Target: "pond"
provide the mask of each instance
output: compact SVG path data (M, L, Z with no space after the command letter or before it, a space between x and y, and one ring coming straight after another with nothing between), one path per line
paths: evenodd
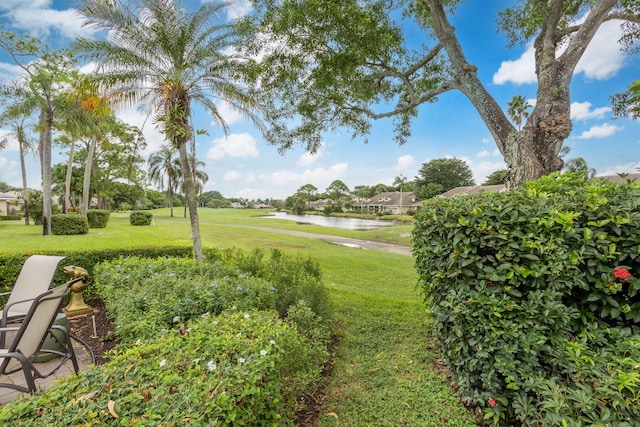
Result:
M297 215L280 212L271 212L269 218L291 220L301 224L307 224L335 228L354 230L368 230L395 225L395 221L385 221L354 218L340 217L330 217L319 215Z

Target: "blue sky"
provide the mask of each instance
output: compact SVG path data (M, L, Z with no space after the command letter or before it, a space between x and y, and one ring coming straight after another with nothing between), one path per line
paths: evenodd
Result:
M195 118L195 127L209 130L209 136L197 136L197 156L206 163L205 169L210 179L204 190L217 190L227 197L240 197L248 199L283 198L293 194L300 186L311 183L323 192L333 180L340 179L352 189L357 185L391 184L401 174L411 180L417 175L421 165L433 159L451 156L465 159L479 185L493 171L506 167L488 130L470 103L459 92L448 92L436 103L423 106L413 126L413 134L406 144L398 146L392 140L391 120L374 123L368 144L350 138L350 129L324 135L322 150L312 157L299 147L280 156L275 147L265 143L260 134L252 125L221 105L231 129L227 138L212 122L210 118L200 113ZM633 80L640 79L640 55L632 56L620 51L616 42L620 33L619 22L611 22L602 27L578 67L571 86L573 132L565 143L572 148L568 158L581 156L601 175L635 171L640 165L640 122L626 119L611 120L609 95L625 89ZM504 108L514 95L520 94L533 101L536 89L531 47L525 45L507 49L506 37L495 29L496 12L514 2L505 0L469 0L462 5L452 20L470 62L478 66L478 74L490 92ZM69 0L1 0L0 5L0 23L8 30L38 37L55 47L64 46L79 34L89 34L71 9L73 2ZM12 141L7 149L0 151L0 181L16 186L22 186L16 143ZM162 135L148 125L143 129L149 145L143 155L156 151L164 141ZM0 54L0 82L16 77L18 71L5 55ZM35 155L29 155L29 187L40 188L39 166ZM132 109L117 113L124 121L141 126L145 118ZM248 12L249 8L243 0L234 0L229 18ZM416 44L423 42L424 35L408 26L408 34ZM54 163L64 161L59 149L54 147ZM197 6L197 0L188 0L184 4ZM0 130L0 136L7 135L7 130Z

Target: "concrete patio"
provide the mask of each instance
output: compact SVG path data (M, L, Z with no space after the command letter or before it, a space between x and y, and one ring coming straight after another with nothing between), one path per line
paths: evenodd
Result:
M57 378L70 377L73 373L73 364L69 359L50 377L36 380L37 390L49 388ZM72 339L79 367L79 374L90 366L92 362L90 353L86 347ZM0 406L12 401L23 396L28 396L28 393L24 393L5 387L0 387ZM0 378L0 382L21 385L26 385L23 372L19 371L10 375L6 375ZM36 364L37 369L46 374L60 362L57 358L50 361Z

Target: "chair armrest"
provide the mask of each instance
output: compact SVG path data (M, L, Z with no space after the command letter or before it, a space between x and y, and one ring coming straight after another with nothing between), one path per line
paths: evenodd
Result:
M0 330L0 332L17 331L21 328L19 327L1 327Z
M11 293L11 291L6 291L8 292L0 292L0 297L10 295Z

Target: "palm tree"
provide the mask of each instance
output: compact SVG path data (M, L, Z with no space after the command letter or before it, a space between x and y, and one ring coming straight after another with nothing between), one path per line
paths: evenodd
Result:
M515 95L512 99L508 104L507 114L512 120L516 124L518 131L520 130L522 125L523 121L527 119L529 115L527 110L532 107L526 100L523 95Z
M7 107L7 108L0 117L0 123L10 123L14 131L19 147L19 154L23 187L23 205L25 225L29 226L29 194L27 180L25 157L26 152L33 150L35 143L33 139L27 136L25 122L28 117L24 115L19 111L12 111L12 105ZM6 142L6 137L0 140L0 149L5 147Z
M191 173L194 178L195 194L196 198L202 194L202 191L209 178L207 173L203 171L200 167L205 167L205 162L195 159L195 165L193 161L194 159L191 155L189 161L190 166L194 164L191 168ZM183 193L185 192L185 182L184 175L181 165L180 159L176 159L174 166L176 172L176 186L182 189ZM185 210L184 215L186 218L186 206L185 204Z
M236 40L231 23L219 23L218 15L226 7L225 3L205 2L193 13L188 13L179 0L79 0L79 12L84 16L87 25L110 32L107 40L78 39L75 44L77 51L87 59L97 61L99 65L94 77L101 83L107 95L129 105L140 104L154 117L171 143L179 151L182 170L189 170L188 142L194 135L190 125L192 102L201 104L226 133L228 129L213 99L223 100L250 119L264 132L264 128L256 113L257 103L234 78L242 65L241 58L234 58L227 53L233 50ZM189 211L195 259L202 262L203 257L193 175L185 174L185 196Z
M179 172L179 167L176 169L176 159L179 163L179 159L176 156L176 149L169 145L165 145L158 151L151 154L148 161L149 163L149 175L151 179L158 187L161 191L164 189L165 175L167 179L167 195L170 211L170 216L173 217L173 192L177 184L177 176Z
M54 124L59 115L66 107L66 97L63 96L64 86L69 80L69 71L71 67L69 60L69 55L64 52L52 52L37 39L29 36L19 36L14 33L4 31L0 31L0 47L8 53L16 65L24 71L22 86L14 89L23 96L20 105L23 113L29 115L37 112L39 119L39 151L41 163L43 198L43 235L51 235L51 181L52 135ZM37 61L31 60L34 56L39 57Z

